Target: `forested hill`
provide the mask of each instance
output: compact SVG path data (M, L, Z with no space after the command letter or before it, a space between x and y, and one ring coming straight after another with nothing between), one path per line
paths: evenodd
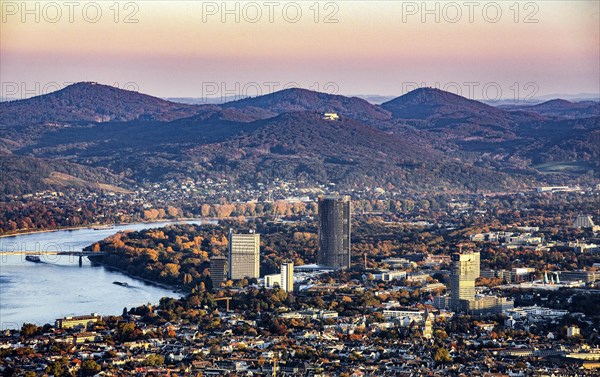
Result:
M301 181L308 186L320 183L336 183L340 188L395 187L405 190L454 191L498 190L542 184L578 182L594 183L600 170L600 116L594 116L594 103L568 105L561 101L542 106L502 109L429 87L418 89L378 106L358 98L315 92L303 89L291 89L219 105L186 105L94 83L78 83L56 92L25 100L0 103L0 159L8 171L17 172L10 183L6 175L1 178L4 193L29 191L59 185L82 185L93 188L106 183L126 187L133 182L204 177L224 177L245 185L277 179ZM339 120L324 119L324 113L338 113ZM68 174L74 178L56 180L56 173Z

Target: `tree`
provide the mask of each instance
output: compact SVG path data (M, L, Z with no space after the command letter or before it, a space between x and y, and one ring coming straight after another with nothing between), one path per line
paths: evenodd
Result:
M68 369L68 363L66 358L61 358L56 360L51 363L46 367L46 371L47 373L56 377L68 376L72 376Z
M172 206L168 206L167 208L167 212L169 216L169 217L174 218L178 217L180 213L180 209L177 208Z
M144 365L149 366L160 366L164 364L164 357L160 355L155 354L151 354L146 357L144 361Z
M434 332L434 337L437 339L444 340L448 338L446 331L440 329L436 329Z
M201 207L201 216L203 217L207 217L210 215L211 207L211 206L207 204L203 204Z
M89 359L84 361L81 365L81 367L79 373L82 376L92 376L100 372L102 367L93 360Z
M118 337L121 341L128 341L135 340L134 332L136 329L136 327L134 323L122 323L117 326L117 330L116 333Z
M38 333L39 329L35 324L26 323L22 325L21 332L21 336L26 337L30 337Z
M450 356L448 351L444 348L438 348L435 352L434 357L434 361L439 364L449 363L452 360Z

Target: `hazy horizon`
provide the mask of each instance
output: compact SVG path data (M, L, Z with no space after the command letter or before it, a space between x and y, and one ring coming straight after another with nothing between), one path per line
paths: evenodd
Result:
M27 84L19 83L9 83L3 82L4 86L3 88L9 92L19 91L17 95L26 94L22 97L16 96L4 96L4 91L0 97L0 102L5 102L26 99L51 93L65 88L68 86L79 83L93 83L111 86L121 89L128 90L174 102L189 103L222 103L257 96L252 93L245 95L243 93L237 94L229 94L222 96L218 94L214 96L162 96L145 92L135 85L137 83L127 83L122 87L109 83L105 83L94 81L83 81L79 82L58 83L54 82L47 83L44 87L40 85L28 88ZM527 99L522 99L515 101L511 98L490 99L469 97L467 93L456 93L455 88L448 88L448 92L461 95L467 98L485 102L525 102L529 101L534 102L541 102L556 99L561 99L571 101L583 101L587 100L600 101L600 93L556 93L536 95ZM402 92L394 95L385 95L374 93L369 94L361 93L351 93L329 92L329 94L341 95L347 97L356 97L364 99L374 104L378 104L403 95L418 88L422 88L427 86L420 86L413 88L406 89ZM275 88L273 91L261 93L264 95L289 88ZM296 87L302 89L317 90L309 88ZM431 87L437 89L443 89L445 88Z
M265 94L291 86L338 94L374 93L368 95L397 96L421 86L435 87L475 99L510 99L525 100L557 93L600 93L600 2L584 0L543 2L427 2L394 1L354 2L232 2L223 7L222 2L148 1L108 3L80 2L71 7L58 2L2 2L1 64L2 98L24 98L48 92L73 82L95 81L164 98L173 97L203 98Z
M457 93L450 88L448 91L455 94L459 94L467 98L478 101L492 103L497 102L501 104L513 102L526 104L527 102L536 103L557 99L561 99L569 101L600 101L600 93L554 93L542 95L537 95L527 99L515 100L511 98L501 98L496 100L483 98L472 98L467 95L469 93ZM239 100L245 98L254 97L257 95L231 94L223 96L218 95L214 96L175 96L171 97L167 96L159 96L151 93L147 93L135 86L135 83L127 83L127 85L121 89L128 90L174 102L197 104L207 103L216 104ZM39 86L36 90L23 86L26 90L20 94L32 94L24 97L16 97L4 96L4 92L0 98L0 102L16 101L35 97L51 93L65 88L68 86L77 83L50 83L43 87ZM416 88L393 95L369 94L359 93L329 93L349 97L356 97L364 99L373 104L379 104L401 96ZM21 90L23 88L15 87L13 83L5 84L3 88L9 91ZM102 85L106 85L118 88L118 86L107 83L103 83L95 81L88 81ZM269 94L284 89L283 87L269 92L265 92L261 95ZM297 87L301 89L311 89L305 88Z

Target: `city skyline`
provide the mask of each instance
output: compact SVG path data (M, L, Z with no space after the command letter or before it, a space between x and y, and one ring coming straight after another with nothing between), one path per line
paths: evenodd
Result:
M1 376L131 376L178 375L327 376L336 377L432 375L454 376L597 375L600 367L600 211L600 1L411 1L407 0L345 1L28 1L0 0L0 261Z

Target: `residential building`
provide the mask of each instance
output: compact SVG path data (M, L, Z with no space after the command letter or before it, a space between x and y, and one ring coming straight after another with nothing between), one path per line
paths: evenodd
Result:
M580 242L579 240L575 242L569 242L568 244L569 248L573 249L575 253L585 253L587 252L592 253L596 253L600 252L600 245L593 243Z
M449 255L439 255L427 254L426 258L422 261L425 266L435 266L443 264L447 264L451 263L451 259Z
M502 269L496 271L496 277L497 277L507 282L511 282L512 280L512 278L511 271Z
M379 274L375 274L375 278L379 280L388 281L404 279L408 276L406 271L383 271Z
M567 328L567 337L575 337L580 336L580 329L578 326L572 325Z
M266 288L270 288L281 287L282 275L280 274L272 274L268 275L265 275L263 279L264 279L264 287Z
M89 342L93 342L100 338L99 337L97 333L93 332L83 332L73 335L73 343L78 344Z
M586 215L580 214L575 220L572 225L573 228L594 228L595 226L591 216L590 215Z
M92 315L80 316L69 316L56 320L55 323L56 327L60 329L81 328L86 328L88 324L96 323L101 321L102 317L95 313L90 314Z
M382 260L382 263L386 264L390 267L394 269L401 268L412 268L417 266L417 264L416 263L405 258L388 258Z
M384 317L388 320L396 318L408 318L410 322L415 322L419 323L424 320L426 311L425 310L405 309L385 309L383 312Z
M527 319L529 321L533 322L537 322L543 320L552 320L559 319L568 314L567 310L552 309L550 308L534 306L527 307L520 307L507 310L505 314L508 316L517 320Z
M468 305L467 312L471 314L488 314L492 313L497 314L501 314L509 310L514 309L514 300L510 300L504 297L493 296L489 295L478 295L473 299L468 301Z

